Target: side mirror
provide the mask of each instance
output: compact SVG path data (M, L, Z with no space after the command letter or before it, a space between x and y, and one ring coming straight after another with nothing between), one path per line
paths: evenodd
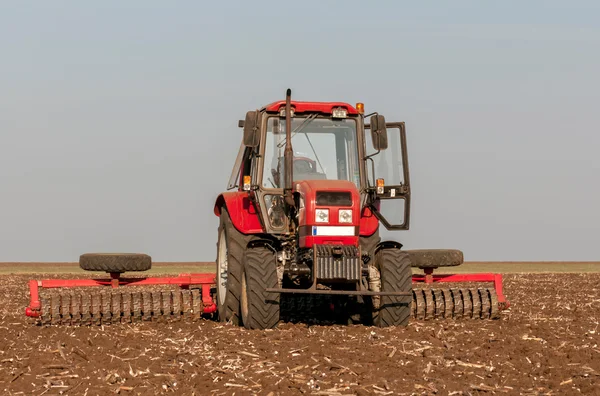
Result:
M373 146L376 150L384 150L388 148L387 132L385 118L383 115L374 115L370 117L370 126L372 138L372 142Z
M245 146L254 148L258 146L260 141L259 124L259 111L248 111L243 126L244 129L243 140Z

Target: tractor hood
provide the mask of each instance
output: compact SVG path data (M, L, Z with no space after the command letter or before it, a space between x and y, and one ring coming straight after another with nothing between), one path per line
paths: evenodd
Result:
M360 218L360 197L358 189L353 182L342 180L303 180L294 182L294 194L298 203L298 216L300 247L310 248L315 244L329 244L358 246L358 241Z

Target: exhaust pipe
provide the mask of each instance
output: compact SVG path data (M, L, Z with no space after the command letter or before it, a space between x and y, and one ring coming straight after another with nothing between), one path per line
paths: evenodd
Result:
M284 197L287 208L288 216L291 208L295 206L295 204L292 193L293 173L293 151L291 141L291 89L288 88L286 94L285 114L286 118L286 143L284 153L284 165L285 169L284 182Z

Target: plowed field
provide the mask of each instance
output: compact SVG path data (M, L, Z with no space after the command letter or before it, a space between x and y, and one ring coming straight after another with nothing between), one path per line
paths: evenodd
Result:
M447 395L507 394L538 395L600 394L600 274L514 274L505 276L505 293L513 306L496 321L476 320L413 322L406 328L383 329L358 326L283 324L274 331L251 331L207 320L193 323L146 323L89 327L36 327L23 313L28 302L27 281L44 275L1 275L0 283L0 393L8 395L35 394L104 395L118 393L127 395L178 394L186 395L237 394L283 395L294 394L339 395L434 394ZM46 277L69 277L63 274Z

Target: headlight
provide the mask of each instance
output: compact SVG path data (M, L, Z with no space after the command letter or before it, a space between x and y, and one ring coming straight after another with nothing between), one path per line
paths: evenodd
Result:
M340 209L339 212L339 222L342 223L351 223L352 221L352 210L344 209Z
M329 210L327 209L316 209L315 214L315 221L318 223L325 223L329 222Z

